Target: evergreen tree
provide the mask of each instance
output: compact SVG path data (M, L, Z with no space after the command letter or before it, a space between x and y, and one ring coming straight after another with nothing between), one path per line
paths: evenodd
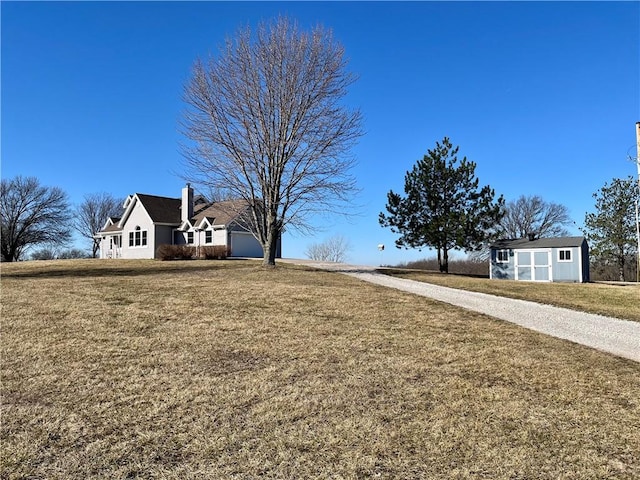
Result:
M459 147L454 147L446 136L441 143L436 142L436 147L428 152L405 176L405 197L390 190L387 196L386 214L380 212L379 221L382 226L391 228L392 232L400 234L400 238L395 243L398 248L416 248L431 247L437 250L439 268L441 272L448 272L448 253L452 248L470 251L480 248L497 225L502 215L504 200L502 196L494 202L495 192L489 186L479 187L479 181L475 175L476 164L464 157L459 161L457 156Z
M586 213L584 234L589 238L592 256L601 264L612 263L617 267L619 281L625 281L625 266L636 251L636 231L635 202L640 199L639 187L635 180L630 176L626 179L613 179L610 185L606 183L599 191L592 195L596 200L596 213Z

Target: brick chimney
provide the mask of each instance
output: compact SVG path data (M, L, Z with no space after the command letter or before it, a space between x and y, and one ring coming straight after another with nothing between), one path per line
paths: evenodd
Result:
M181 216L182 223L188 221L193 217L194 204L193 199L193 190L188 182L182 190Z

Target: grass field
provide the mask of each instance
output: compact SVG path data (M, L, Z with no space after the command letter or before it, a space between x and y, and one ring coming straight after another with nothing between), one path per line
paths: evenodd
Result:
M571 309L629 320L640 321L640 285L628 283L553 283L527 282L508 280L493 280L471 276L443 274L439 273L405 269L390 268L380 270L381 273L417 281L421 281L438 285L548 304Z
M2 479L160 478L165 479L358 479L362 478L437 479L462 478L515 479L640 479L640 364L423 298L360 282L344 275L289 266L266 270L250 262L61 261L2 264L2 404L0 475Z

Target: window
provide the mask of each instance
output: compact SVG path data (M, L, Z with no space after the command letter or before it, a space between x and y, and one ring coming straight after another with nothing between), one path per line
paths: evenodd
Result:
M138 247L147 245L147 231L142 231L138 225L135 230L136 231L129 232L129 247Z
M572 258L571 254L573 252L569 249L560 249L562 250L558 250L558 260L561 262L572 262Z
M209 244L213 242L213 234L212 230L206 230L205 233L205 243Z
M194 232L190 231L188 232L187 233L187 244L193 244L194 242Z
M509 251L507 250L497 250L496 255L496 259L497 263L508 263L509 261Z

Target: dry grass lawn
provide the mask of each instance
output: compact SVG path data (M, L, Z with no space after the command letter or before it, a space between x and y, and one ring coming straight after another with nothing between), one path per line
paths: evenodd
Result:
M471 478L504 479L640 479L640 364L426 299L364 283L343 275L288 266L266 271L252 262L58 261L2 265L2 405L0 479L160 478L165 479L350 479L371 478L430 479Z
M553 283L527 282L507 280L494 280L462 275L455 275L404 269L380 269L381 273L443 286L531 301L628 320L640 321L640 284L592 283L579 284L573 283Z

